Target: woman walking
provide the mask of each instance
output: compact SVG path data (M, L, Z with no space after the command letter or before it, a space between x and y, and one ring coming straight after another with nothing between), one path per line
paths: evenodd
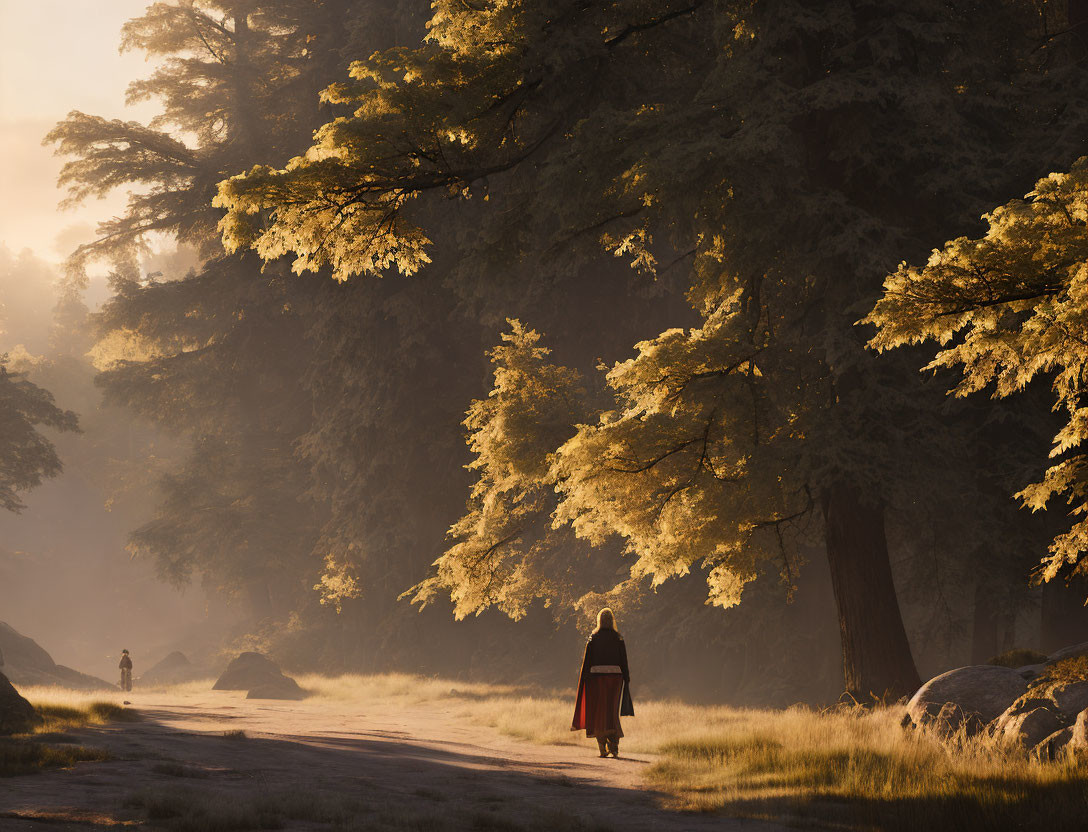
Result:
M571 730L586 730L586 736L597 739L600 756L605 757L609 754L618 758L619 739L623 734L620 724L620 716L634 716L633 707L629 689L630 678L625 643L616 628L614 613L606 607L598 613L596 627L586 647L580 675L574 717Z

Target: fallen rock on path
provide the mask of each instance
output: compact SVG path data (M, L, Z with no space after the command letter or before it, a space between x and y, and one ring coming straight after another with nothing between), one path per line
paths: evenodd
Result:
M247 690L279 680L284 674L272 660L257 652L243 652L232 660L213 686L214 690Z
M212 688L216 690L248 690L247 698L258 699L304 699L306 694L293 679L285 675L273 661L262 654L254 652L245 652L234 658Z
M295 680L284 675L280 680L263 684L248 691L246 699L289 700L301 700L307 697L306 692L299 686Z

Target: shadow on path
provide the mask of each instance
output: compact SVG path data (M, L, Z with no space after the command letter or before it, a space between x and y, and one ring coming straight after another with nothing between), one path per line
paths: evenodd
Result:
M378 730L301 733L263 737L232 737L222 731L199 732L175 727L190 716L166 709L146 709L142 721L73 731L78 742L107 749L115 760L0 781L0 830L7 831L57 829L180 828L205 812L209 828L269 828L302 829L503 830L507 832L565 830L572 832L703 830L758 832L786 827L709 815L684 814L660 808L662 794L600 784L600 770L576 761L508 758L466 742L410 740L403 733ZM221 713L200 714L227 729L237 727ZM270 823L267 827L227 823L236 816ZM645 761L620 758L610 763L645 765Z

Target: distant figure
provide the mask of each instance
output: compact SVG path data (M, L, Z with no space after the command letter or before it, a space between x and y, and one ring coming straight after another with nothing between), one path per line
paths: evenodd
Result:
M598 613L596 628L587 644L581 669L574 717L571 730L585 729L587 737L596 738L601 757L618 757L619 739L623 734L620 723L620 715L633 716L634 712L629 687L630 679L626 649L623 639L616 628L614 613L606 607Z
M127 691L132 691L132 672L133 664L127 649L123 649L119 667L121 671L121 681L120 685L122 690Z

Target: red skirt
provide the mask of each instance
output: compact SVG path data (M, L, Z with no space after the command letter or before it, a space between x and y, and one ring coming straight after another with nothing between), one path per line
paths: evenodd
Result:
M597 674L591 673L586 676L584 684L580 686L571 730L585 729L587 737L622 737L623 733L620 724L620 707L624 681L622 674L616 673Z

